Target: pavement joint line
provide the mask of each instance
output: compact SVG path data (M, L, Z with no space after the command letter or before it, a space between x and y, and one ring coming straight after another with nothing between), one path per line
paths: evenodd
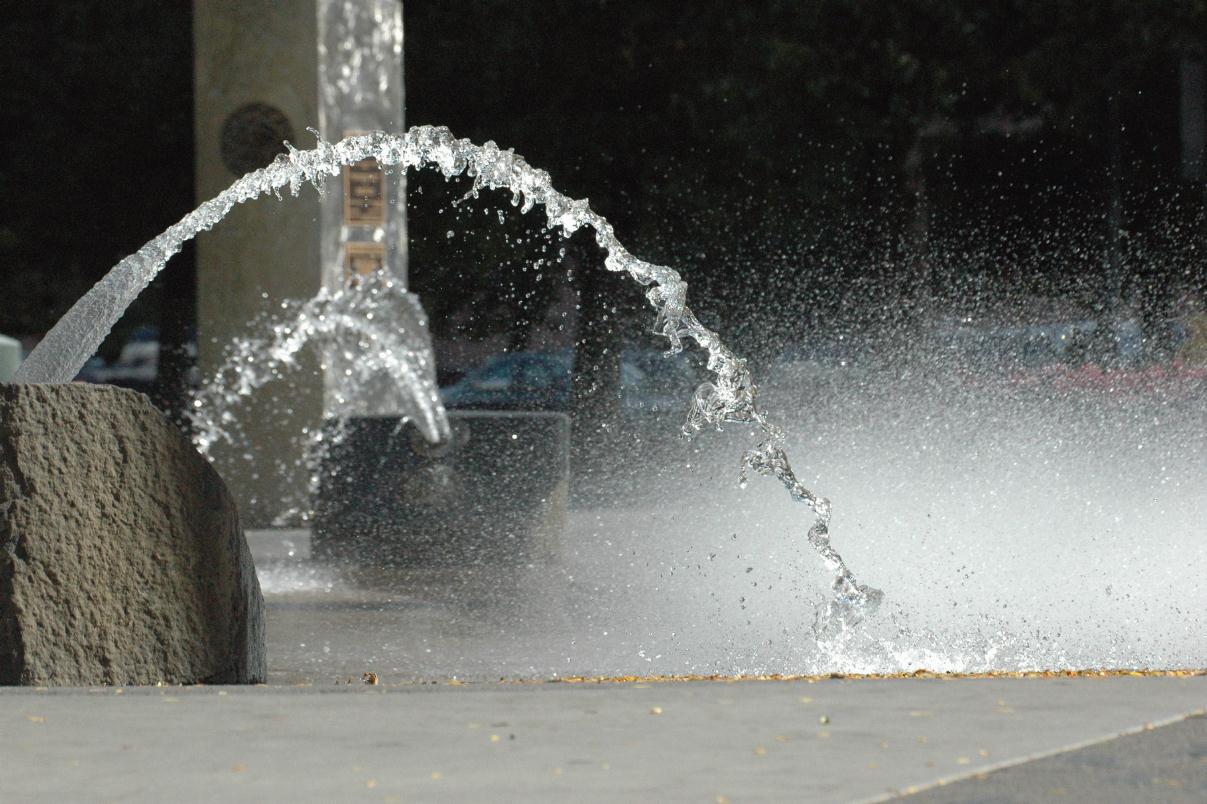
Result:
M310 688L322 691L372 685L380 690L421 688L435 686L482 688L517 686L563 685L568 687L637 684L675 684L707 682L729 684L750 683L818 683L828 681L889 681L919 679L949 681L1018 679L1035 680L1069 678L1102 679L1133 677L1158 678L1187 678L1207 676L1207 668L1140 670L1122 668L1088 669L993 671L967 673L920 670L887 674L868 673L784 674L746 675L705 674L541 677L501 677L497 679L419 678L383 682L377 674L368 671L360 677L334 678L330 682L264 683L248 685L235 685L232 689L287 689ZM223 688L229 685L202 684L170 685L161 684L72 687L22 686L0 687L0 693L38 693L85 690L92 693L146 690ZM1200 711L1196 710L1183 717L1195 717Z
M1190 677L1207 676L1207 668L1136 669L1132 668L1082 668L1078 669L973 672L969 673L932 671L924 669L894 673L857 673L730 675L719 674L705 675L688 674L641 676L568 676L541 680L500 679L500 683L543 683L590 684L630 683L635 682L660 683L704 681L740 682L749 681L780 682L795 681L816 682L830 680L897 680L914 678L948 680L991 679L1107 678L1126 677Z
M1149 721L1122 731L1080 741L1049 750L1012 758L964 772L940 777L928 783L853 801L852 804L881 804L901 799L954 784L1045 759L1058 756L1109 743L1118 739L1148 732L1196 718L1207 716L1207 709L1201 708L1155 721Z
M621 684L663 684L708 682L731 683L757 682L770 683L817 683L827 681L887 681L917 679L957 681L1011 679L1032 680L1068 678L1102 679L1128 677L1165 678L1186 678L1207 676L1207 668L1189 668L1146 670L1123 668L1088 668L1081 669L972 672L968 673L919 670L896 673L754 674L697 674L533 677L501 677L497 679L423 678L394 681L361 682L351 677L333 682L337 687L365 683L388 688L439 685L468 687L550 685L583 686ZM315 681L282 686L328 686Z

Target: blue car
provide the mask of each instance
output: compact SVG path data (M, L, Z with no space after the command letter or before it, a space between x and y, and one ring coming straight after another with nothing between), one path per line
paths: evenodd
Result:
M572 354L518 352L501 355L470 371L454 384L441 389L442 400L447 408L530 410L564 410L569 407L573 361Z
M441 389L444 405L451 409L526 410L568 410L570 406L574 354L568 350L555 352L518 352L499 355L470 371L454 384ZM695 387L704 377L683 355L667 356L659 351L626 349L623 353L620 369L620 408L626 416L686 411Z

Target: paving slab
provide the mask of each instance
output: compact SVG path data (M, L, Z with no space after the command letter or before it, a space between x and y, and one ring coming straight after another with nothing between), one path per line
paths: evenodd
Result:
M1207 800L1207 717L1193 716L1160 728L1146 728L1139 732L1078 749L1015 765L990 773L977 773L968 778L926 789L907 799L911 804L1024 804L1037 801L1091 801L1102 804L1161 801L1199 804Z
M1207 702L1207 677L1124 677L742 681L351 686L145 688L81 690L3 690L0 697L0 798L15 801L528 801L625 802L874 801L1093 743L1202 712Z

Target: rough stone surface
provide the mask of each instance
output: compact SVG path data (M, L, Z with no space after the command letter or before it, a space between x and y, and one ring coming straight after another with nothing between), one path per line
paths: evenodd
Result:
M166 683L256 683L265 678L263 599L235 506L221 478L172 424L141 394L105 385L0 385L0 684L57 685L122 685Z

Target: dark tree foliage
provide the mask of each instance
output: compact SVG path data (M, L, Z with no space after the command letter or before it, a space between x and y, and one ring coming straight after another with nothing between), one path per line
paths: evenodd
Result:
M964 309L1002 308L1031 297L1058 298L1092 312L1133 297L1150 317L1166 314L1173 295L1203 276L1193 237L1169 237L1173 218L1189 233L1202 213L1201 190L1178 185L1177 61L1207 29L1207 3L1141 0L1089 3L1018 0L854 0L657 3L567 0L533 4L483 0L457 5L408 3L408 120L443 124L475 140L495 139L551 171L564 192L589 198L638 254L674 265L690 280L696 310L751 353L826 329L892 333L952 303ZM612 299L623 298L622 310L646 315L617 277L600 274L587 247L578 274L587 334L580 347L580 362L592 370L647 318L617 326ZM413 273L428 298L440 294L439 258ZM486 286L465 263L457 285ZM481 260L481 270L496 272L508 257ZM528 291L507 283L503 291L523 299ZM607 395L596 377L579 381ZM424 215L416 214L411 226L421 236Z
M925 311L938 300L969 302L969 288L1102 301L1105 291L1160 296L1154 289L1201 279L1202 263L1187 255L1186 239L1165 235L1201 214L1201 189L1178 185L1177 66L1183 53L1203 46L1207 7L1205 0L901 0L700 0L688 3L587 0L424 2L406 1L408 122L442 124L478 142L491 138L550 171L563 192L589 199L639 255L674 264L690 280L697 310L713 323L748 316L750 329L721 330L742 342L761 326L801 335L821 326L867 328ZM192 207L189 3L76 1L9 8L0 22L0 113L6 131L0 152L0 330L18 334L39 333L111 265ZM551 276L574 275L596 357L634 326L616 317L641 310L639 297L617 277L601 273L591 244L550 242L528 218L494 219L495 198L449 206L463 192L422 176L412 182L413 281L440 328L469 303L477 313L463 336L476 337L537 317L554 294ZM129 316L127 326L159 317L154 290ZM1107 231L1111 213L1127 235ZM524 271L542 261L556 269Z
M192 54L190 4L135 0L119 3L69 0L57 3L8 4L0 22L0 231L0 331L16 336L44 333L67 308L115 263L181 217L193 206L192 151ZM160 281L138 302L109 344L116 347L131 327L147 322L159 324ZM187 277L193 270L186 256L172 270ZM170 302L189 315L187 298Z

